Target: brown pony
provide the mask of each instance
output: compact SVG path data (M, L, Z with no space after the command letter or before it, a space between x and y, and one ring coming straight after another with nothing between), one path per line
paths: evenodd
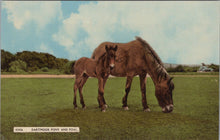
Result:
M83 99L82 90L83 86L86 82L89 77L97 77L98 79L99 88L98 91L98 101L102 111L105 111L105 109L107 106L104 99L103 94L104 96L104 86L108 77L110 73L110 68L111 70L114 66L115 60L115 53L117 50L117 46L116 44L114 48L111 44L109 48L108 45L105 45L105 50L101 56L96 60L84 57L83 57L76 61L74 66L74 70L76 77L74 85L74 95L73 104L75 108L77 108L76 97L77 89L79 90L80 98L80 102L83 108L85 108L85 104Z
M115 66L110 72L110 74L115 76L122 77L127 77L126 85L125 90L125 94L122 100L123 105L122 107L126 110L128 110L127 99L130 89L133 77L139 75L141 91L142 93L142 103L144 111L150 111L150 110L147 104L146 95L146 78L147 72L151 77L155 86L155 94L159 103L162 108L162 111L166 113L173 111L173 107L172 90L174 89L174 85L171 78L168 74L163 65L161 60L157 54L153 49L146 41L139 37L136 37L136 40L126 43L120 43L104 42L99 45L93 52L92 57L94 60L98 60L102 56L104 52L104 47L102 46L109 45L117 45L118 49L116 53Z

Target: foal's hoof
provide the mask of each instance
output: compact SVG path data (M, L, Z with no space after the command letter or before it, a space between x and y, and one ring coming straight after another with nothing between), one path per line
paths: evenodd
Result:
M73 108L77 110L78 108L79 107L75 107Z
M106 104L103 106L106 108L108 108L108 105Z
M102 112L106 112L105 108L103 111L102 109Z
M146 108L148 109L144 109L144 112L150 112L151 111L150 108Z
M122 108L125 110L129 110L128 106Z

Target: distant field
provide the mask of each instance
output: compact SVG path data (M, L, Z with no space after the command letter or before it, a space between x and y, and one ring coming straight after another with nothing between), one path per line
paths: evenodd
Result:
M36 78L32 79L18 78L7 79L1 78L1 137L9 140L14 139L37 139L66 139L129 139L136 140L145 139L178 140L201 139L208 139L213 140L218 139L219 117L219 77L174 77L175 88L173 97L174 99L174 111L168 114L162 113L155 96L153 82L148 77L147 86L147 99L151 112L142 112L141 96L138 77L135 77L131 89L128 99L129 111L122 110L122 105L121 101L124 94L125 78L110 78L107 83L105 91L105 98L109 107L105 113L102 113L98 107L97 98L97 79L92 78L88 80L84 88L84 98L87 108L86 110L79 109L74 111L72 103L73 93L72 89L74 81L73 79L40 79ZM29 133L21 134L13 133L13 126L50 127L61 126L80 127L80 133ZM78 105L80 106L78 97Z

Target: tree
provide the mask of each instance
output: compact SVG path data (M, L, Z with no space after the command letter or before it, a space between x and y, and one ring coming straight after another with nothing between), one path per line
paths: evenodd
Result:
M9 52L2 50L1 51L2 55L1 62L2 71L9 71L9 68L12 66L8 65L13 61L18 60L20 60L26 63L27 67L27 71L35 71L43 68L54 69L58 69L61 71L65 70L64 69L64 65L65 65L70 61L67 59L57 58L54 56L48 53L37 52L33 51L34 52L26 51L18 52L14 55ZM44 69L45 71L47 70L45 69Z
M63 68L65 64L69 62L69 60L60 58L57 58L55 59L56 63L56 68L58 69L62 69Z
M31 52L27 51L22 51L24 52L19 52L16 54L16 58L21 60L27 63L28 67L28 69L32 71L46 67L50 69L52 69L57 68L56 59L56 57L50 54L46 53Z
M73 75L74 71L74 67L75 61L70 61L65 64L63 70L64 68L64 73L67 74L71 74L72 73Z
M184 67L182 65L178 65L175 69L176 72L185 72Z
M9 72L15 72L19 73L27 71L27 66L26 62L25 62L21 60L17 60L12 62L8 65L10 65Z
M212 70L215 72L219 72L219 65L212 64L207 67L214 69Z
M13 61L15 60L15 56L11 53L7 51L1 50L1 71L8 71L10 66L9 64Z

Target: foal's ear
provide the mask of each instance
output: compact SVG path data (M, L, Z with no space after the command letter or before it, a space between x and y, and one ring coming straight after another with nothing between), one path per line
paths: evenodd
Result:
M109 49L107 45L105 45L105 50L108 51L108 49Z
M118 48L117 44L114 49L114 51L117 51Z

